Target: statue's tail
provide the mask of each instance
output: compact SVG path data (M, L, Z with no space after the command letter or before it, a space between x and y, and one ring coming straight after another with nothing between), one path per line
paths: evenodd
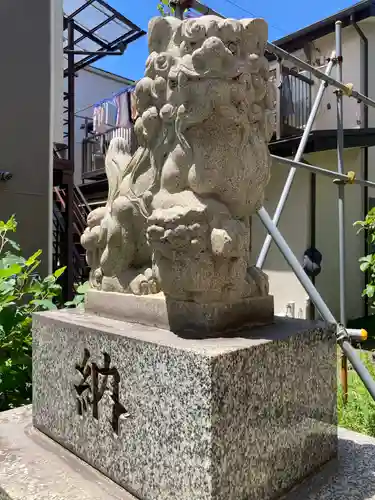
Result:
M105 168L108 181L108 196L107 207L111 206L116 196L125 172L132 158L127 144L124 138L120 137L116 137L111 140L107 153L105 161Z

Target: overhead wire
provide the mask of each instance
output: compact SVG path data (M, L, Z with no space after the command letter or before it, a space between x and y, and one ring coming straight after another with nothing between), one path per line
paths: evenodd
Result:
M226 0L224 1L233 6L247 14L251 15L253 17L258 17L260 16L251 11L243 7L232 0ZM272 23L268 22L268 25L279 31L284 34L287 34L287 31Z

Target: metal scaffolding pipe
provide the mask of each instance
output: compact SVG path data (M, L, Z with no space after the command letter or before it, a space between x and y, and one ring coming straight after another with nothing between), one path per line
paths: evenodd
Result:
M307 123L300 141L299 145L293 161L299 162L302 158L308 139L310 133L319 109L327 84L326 82L322 81L313 104ZM293 165L289 173L273 217L273 222L277 225L289 195L297 168ZM264 265L272 240L271 236L268 234L263 244L256 264L258 268L262 269ZM325 74L329 76L335 63L334 58L336 52L333 51L329 62L327 66Z
M272 237L285 259L291 267L303 287L313 302L323 319L328 323L336 325L338 337L337 341L374 400L375 400L375 382L362 362L358 354L348 341L349 337L347 331L338 324L335 318L323 299L303 269L301 265L267 212L263 206L258 212L259 217L268 232Z
M278 163L299 168L305 169L313 173L320 174L342 182L370 187L371 188L375 188L375 182L367 181L362 179L358 179L345 174L338 173L337 171L333 171L329 170L313 165L307 163L297 162L291 159L286 158L275 155L271 155L271 158L278 162Z
M338 186L338 213L339 223L338 227L339 231L339 272L340 294L340 323L346 326L347 317L346 316L346 275L345 234L345 185L341 183ZM337 102L337 170L339 174L344 174L344 162L343 158L344 146L343 119L343 98L341 90L336 92ZM337 70L337 80L342 81L342 22L338 20L335 24L336 42Z
M339 242L339 289L340 311L340 321L342 325L346 326L347 319L346 312L346 266L345 243L345 185L341 183L338 186L338 220ZM343 174L344 170L343 161L344 143L343 120L343 94L341 90L336 90L337 122L337 172ZM342 82L342 22L338 20L335 24L336 56L337 54L337 81ZM343 399L344 405L347 401L348 395L348 369L347 356L343 350L341 357L341 383L343 391Z

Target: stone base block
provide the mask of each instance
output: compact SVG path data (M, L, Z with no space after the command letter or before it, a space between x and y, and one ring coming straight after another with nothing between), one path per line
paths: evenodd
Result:
M36 427L142 500L258 500L276 498L337 454L336 404L336 346L334 332L324 325L296 320L275 320L275 325L240 332L236 338L193 340L183 339L166 330L122 322L75 311L61 311L35 315L33 329L33 374L34 378L33 421Z
M186 338L197 338L216 337L224 332L228 335L236 335L237 328L260 326L273 323L274 313L274 305L272 296L249 298L237 303L213 303L201 304L190 302L173 300L165 297L163 293L152 295L138 295L90 290L86 293L85 310L89 313L124 321L132 322L169 330Z
M0 500L137 500L133 496L52 440L32 427L31 406L0 413ZM333 500L353 498L365 500L375 500L375 439L368 436L339 428L339 460L332 460L324 467L286 495L282 500Z

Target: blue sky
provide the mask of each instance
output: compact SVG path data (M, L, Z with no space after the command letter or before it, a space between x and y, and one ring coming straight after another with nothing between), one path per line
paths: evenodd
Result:
M243 0L208 0L204 3L227 17L239 18L250 17L263 17L269 24L269 41L280 38L301 28L320 20L356 3L352 0L315 0L311 1L301 0L265 0L261 1ZM147 38L145 36L130 45L123 56L108 56L98 63L98 67L126 77L137 79L143 76L144 64L147 57ZM148 22L151 18L158 14L157 7L158 0L109 0L110 4L132 21L146 31Z

